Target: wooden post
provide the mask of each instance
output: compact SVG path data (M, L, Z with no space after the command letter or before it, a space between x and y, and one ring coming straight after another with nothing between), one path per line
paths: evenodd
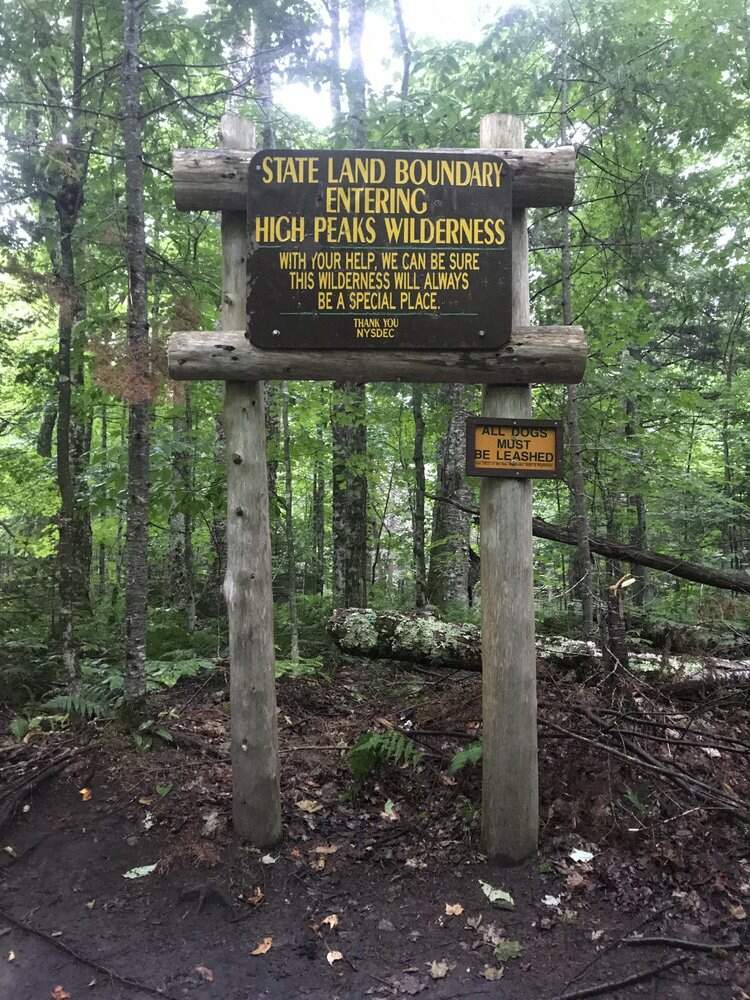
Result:
M281 837L278 741L275 688L272 579L268 500L263 382L227 382L225 386L224 419L227 461L227 563L224 591L228 611L230 658L231 746L233 773L233 817L235 836L260 848L273 846ZM245 327L247 230L246 211L222 211L222 291L221 324L224 331ZM253 149L254 125L234 114L225 114L221 120L221 143L225 147Z
M538 786L536 668L533 583L532 480L482 478L480 494L483 694L483 765L482 842L489 859L516 864L535 852L538 841ZM515 208L512 221L512 326L529 324L527 212L522 208ZM531 393L529 385L486 385L483 412L488 417L530 418L531 414ZM479 143L483 148L524 147L523 122L511 115L493 114L482 117Z

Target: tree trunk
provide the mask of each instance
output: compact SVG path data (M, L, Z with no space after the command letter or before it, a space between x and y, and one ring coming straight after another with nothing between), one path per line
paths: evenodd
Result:
M367 603L368 525L366 398L366 386L346 380L334 383L332 405L332 460L333 604L344 607L362 606ZM364 24L365 0L349 0L348 36L351 55L350 66L346 76L346 86L349 109L348 120L349 140L354 148L364 148L366 144L365 111L365 80L362 53L362 36Z
M132 716L139 715L139 704L145 696L145 676L148 568L149 437L151 384L147 298L143 155L141 131L139 57L141 0L124 0L124 43L122 73L124 164L125 168L126 232L126 249L128 272L128 347L130 380L128 442L128 483L125 570L125 661L124 694Z
M282 403L282 425L285 481L285 539L290 639L289 660L295 664L299 659L299 637L296 592L296 565L292 500L293 496L291 446L289 427L289 399L288 382L283 382L281 387Z
M620 560L634 564L641 564L693 582L745 594L750 594L750 574L734 573L711 567L686 561L679 557L643 550L606 538L589 536L589 544L591 551L604 556L611 560ZM577 545L575 533L570 529L547 522L539 518L534 518L532 524L533 536L570 545ZM461 508L466 514L477 515L478 509L468 504L461 504ZM432 500L456 505L456 501L447 501L436 496Z
M413 566L415 581L415 607L420 608L427 604L427 579L425 549L425 498L426 480L424 458L424 440L423 387L417 383L412 386L412 410L414 418L414 450L413 455L415 475L415 483L412 516L412 544Z
M313 494L313 548L314 582L313 593L322 595L324 591L325 557L325 472L322 459L323 437L322 427L319 425L317 429L319 448L315 466Z
M437 484L439 499L446 501L434 505L427 592L430 602L440 608L451 605L462 608L468 607L470 519L465 510L471 499L471 493L465 482L465 409L464 402L465 386L457 384L441 386L439 398L448 410L448 422L438 449Z
M170 554L168 570L169 578L168 592L173 606L180 608L184 615L186 629L192 633L195 623L195 591L192 542L192 516L188 502L193 492L192 453L192 410L191 387L188 383L185 391L183 405L175 404L172 421L172 427L174 442L172 458L172 500L170 516Z
M90 528L86 490L81 474L86 458L85 437L74 412L73 384L81 381L79 373L80 352L77 348L75 328L82 318L83 298L76 280L76 255L73 241L76 227L83 204L85 163L82 153L81 113L80 109L84 51L84 17L82 0L74 0L71 13L73 78L72 114L69 148L64 150L66 165L55 199L58 228L56 279L59 306L58 317L57 479L60 495L58 565L62 659L70 686L75 690L79 686L78 652L75 631L77 611L89 608Z
M577 541L573 592L581 599L582 625L582 634L585 640L593 636L593 598L591 554L588 541L589 531L578 407L578 385L569 385L567 389L566 415L571 471L570 490L573 515L573 526ZM561 214L562 230L561 279L563 324L572 324L571 253L570 212L566 207ZM567 122L568 109L567 92L567 69L563 63L561 93L560 143L564 146L568 143Z
M361 607L367 604L367 532L366 405L365 386L349 383L334 383L331 417L333 462L332 470L333 601L337 607Z

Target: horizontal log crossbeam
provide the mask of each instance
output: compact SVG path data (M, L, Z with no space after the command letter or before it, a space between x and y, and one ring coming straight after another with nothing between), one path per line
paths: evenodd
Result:
M270 350L258 348L249 343L243 332L177 332L171 336L168 346L169 377L178 380L214 379L228 381L283 380L287 379L338 380L482 384L577 383L582 379L586 362L586 338L580 326L517 327L508 344L495 350L474 352L442 350L399 351L355 350Z
M248 192L248 166L255 152L235 149L178 149L173 152L173 180L175 203L178 210L246 211ZM444 153L495 153L505 159L513 171L513 204L515 208L568 206L573 202L575 186L575 150L571 145L546 149L485 149L435 150Z

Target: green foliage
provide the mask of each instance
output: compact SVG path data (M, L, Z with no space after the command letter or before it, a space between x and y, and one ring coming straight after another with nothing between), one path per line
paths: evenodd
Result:
M310 677L319 676L323 670L323 665L320 657L313 658L301 658L295 662L288 660L276 660L275 665L275 673L277 678L286 677Z
M456 753L452 759L449 768L450 773L455 773L467 766L478 764L482 757L482 743L478 741L469 745Z
M397 730L389 730L385 732L364 732L348 752L348 764L354 778L361 780L367 777L378 767L385 764L415 768L423 758L423 754L407 735Z

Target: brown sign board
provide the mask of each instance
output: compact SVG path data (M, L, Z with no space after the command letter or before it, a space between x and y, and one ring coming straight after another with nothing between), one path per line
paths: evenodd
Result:
M502 159L491 153L326 150L263 150L251 159L248 174L248 336L253 346L275 349L358 349L493 350L508 342L511 332L511 171Z
M471 417L466 420L466 475L514 478L560 478L562 469L563 445L562 426L560 422L544 420L501 418Z

